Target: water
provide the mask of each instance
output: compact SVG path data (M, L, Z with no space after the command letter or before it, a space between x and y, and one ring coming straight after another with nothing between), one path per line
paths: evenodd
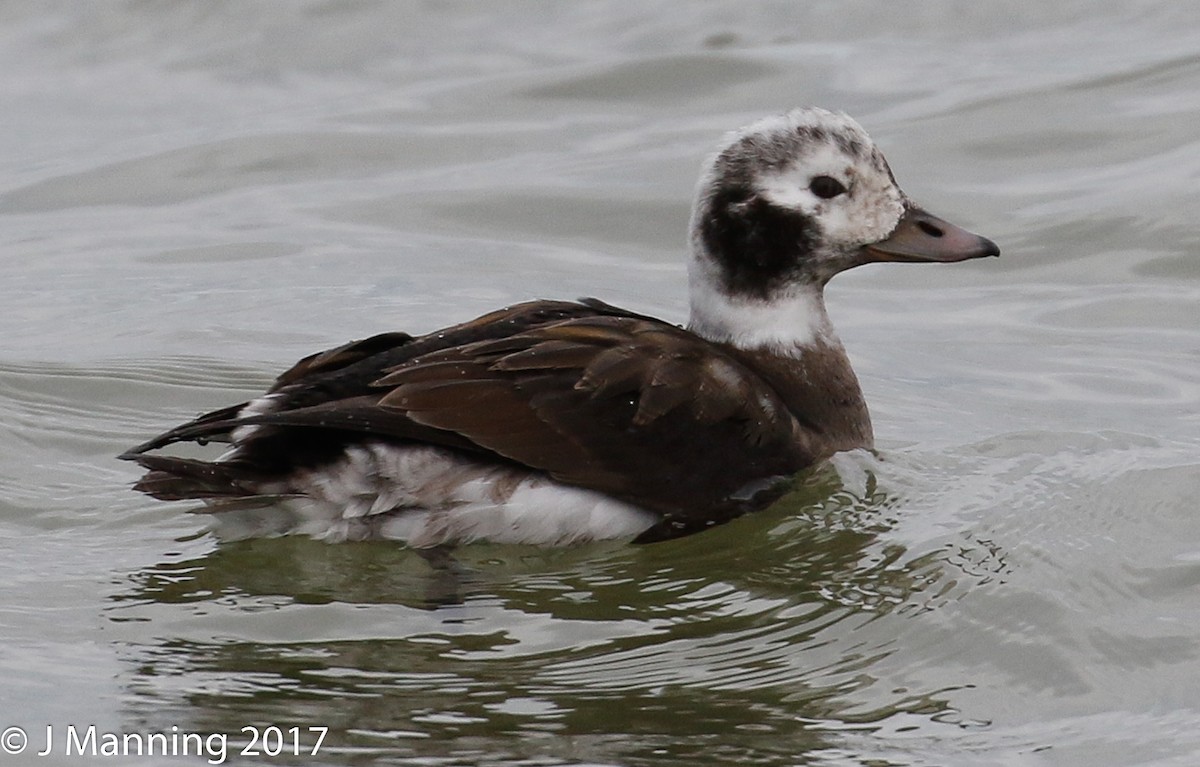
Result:
M1194 765L1200 755L1200 261L1195 223L1200 175L1200 8L1181 2L998 3L520 3L496 12L463 5L404 3L35 3L0 8L0 222L0 725L26 728L30 750L1 764L79 764L63 750L65 731L227 735L229 764L252 732L276 725L288 744L272 764L527 765ZM678 321L685 315L682 239L697 166L722 131L801 102L849 110L879 139L905 189L935 212L998 241L1003 258L948 267L876 266L838 277L828 299L874 411L880 455L846 455L805 479L784 505L701 536L650 546L604 545L554 551L476 545L460 553L471 573L452 584L398 546L277 539L218 545L199 518L130 493L135 471L113 455L194 413L252 395L302 354L386 329L428 330L522 298L592 295ZM54 753L33 758L52 724ZM130 755L106 764L163 763Z

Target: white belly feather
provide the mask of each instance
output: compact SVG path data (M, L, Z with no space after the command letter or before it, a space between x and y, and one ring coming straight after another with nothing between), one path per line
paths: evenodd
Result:
M218 512L215 532L223 538L242 538L276 534L299 533L326 540L383 538L403 541L416 548L481 541L510 544L563 545L609 539L632 539L659 520L656 514L591 490L566 486L532 470L474 462L437 447L368 443L347 448L344 458L318 469L298 471L287 480L261 487L262 494L288 496L269 508Z

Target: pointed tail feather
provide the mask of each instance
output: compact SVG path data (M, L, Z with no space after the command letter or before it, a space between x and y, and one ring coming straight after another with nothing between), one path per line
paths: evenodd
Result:
M122 453L118 458L122 460L137 460L141 454L181 441L194 441L202 443L206 440L217 441L228 441L229 431L238 425L235 417L248 403L242 403L205 414L194 420L174 428Z
M240 498L258 495L257 482L261 477L232 463L207 462L194 459L152 455L138 455L129 457L148 470L133 488L160 500L179 500L221 498Z

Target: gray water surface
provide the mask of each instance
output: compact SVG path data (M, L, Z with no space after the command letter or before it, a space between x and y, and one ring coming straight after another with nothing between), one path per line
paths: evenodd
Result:
M81 764L63 750L64 731L227 734L226 763L456 765L1177 766L1200 764L1200 21L1200 5L1179 2L625 3L563 4L41 2L0 6L0 725L27 731L27 751L0 764ZM219 544L200 517L129 491L137 472L114 455L193 414L252 396L301 355L388 329L424 332L524 298L596 297L678 322L685 318L684 230L699 164L724 131L800 103L848 110L877 138L905 190L933 211L999 242L1003 258L950 266L870 266L835 279L829 304L875 416L879 455L846 454L807 476L779 507L698 536L651 546L605 544L557 551L478 545L459 552L468 574L452 583L393 543L326 544L296 537ZM298 728L299 755L238 756L249 727ZM161 764L163 758L127 756L104 764ZM58 739L41 759L48 724ZM329 730L316 756L314 727Z

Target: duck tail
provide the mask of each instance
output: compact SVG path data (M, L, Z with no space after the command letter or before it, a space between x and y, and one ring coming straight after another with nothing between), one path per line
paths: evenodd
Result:
M184 500L234 498L241 498L259 495L256 479L261 481L261 475L231 462L211 462L177 457L150 455L128 456L148 471L135 485L134 489L160 500Z

